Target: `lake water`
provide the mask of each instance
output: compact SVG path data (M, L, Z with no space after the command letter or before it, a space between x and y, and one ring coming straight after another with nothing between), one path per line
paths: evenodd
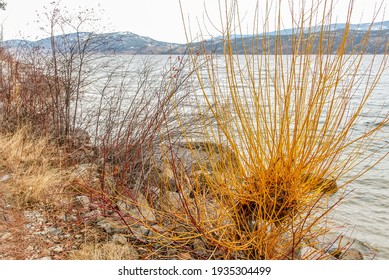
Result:
M353 239L355 238L355 247L362 251L366 259L389 259L389 157L386 157L372 169L361 177L347 186L347 190L353 190L346 198L333 212L334 219L337 226L332 230L337 234L342 234L346 237ZM389 112L389 99L389 71L385 70L370 99L363 114L367 115L360 120L354 130L361 132L378 120L375 118L379 116L380 112ZM149 59L153 62L153 69L174 69L174 65L169 66L168 57L164 56L157 56ZM383 137L377 141L377 146L370 147L374 149L384 144L389 144L389 127L383 127L379 136ZM132 65L136 65L145 61L145 57L120 56L116 58L119 61L131 61ZM371 60L372 56L366 56L363 61L360 72L356 75L365 75L364 68ZM382 149L374 156L373 160L378 158L389 152L388 147ZM96 97L92 94L89 99L91 105ZM358 90L363 91L363 84L361 84ZM177 56L170 61L177 62ZM378 55L378 59L382 58ZM124 68L127 70L131 68Z

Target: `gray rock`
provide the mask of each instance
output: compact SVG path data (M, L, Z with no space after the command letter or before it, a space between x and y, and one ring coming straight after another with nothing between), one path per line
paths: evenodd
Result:
M59 245L49 248L49 250L55 253L60 253L64 251L63 247Z
M135 238L143 242L147 242L150 235L152 235L152 232L147 228L143 226L140 226L136 228L132 228L132 231Z
M106 232L109 233L113 233L114 230L112 226L111 221L110 223L107 219L103 219L97 223L97 226L102 229Z
M110 234L119 233L123 233L127 232L127 228L107 219L104 218L97 223L97 226L102 229L107 233Z
M112 237L112 242L116 244L125 245L128 243L126 237L122 235L114 234Z
M128 211L131 216L136 219L140 221L142 221L150 223L154 223L156 220L156 218L146 199L143 195L140 195L137 200L137 207L132 209Z
M100 210L95 210L88 212L82 215L83 219L87 222L90 223L94 223L96 221L101 221L103 218L102 214Z
M62 230L58 228L54 227L49 227L45 229L47 230L46 231L48 234L58 236L63 234Z
M33 223L35 223L40 225L44 223L45 221L41 212L37 211L24 211L24 216L28 222Z
M73 222L78 220L78 219L75 215L67 214L62 214L58 216L59 219L65 222Z
M81 206L85 208L88 208L90 203L90 201L89 197L85 196L76 196L75 198L75 202Z

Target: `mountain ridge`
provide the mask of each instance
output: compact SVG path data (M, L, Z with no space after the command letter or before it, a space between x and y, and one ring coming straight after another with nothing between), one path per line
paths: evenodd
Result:
M2 42L2 46L9 49L28 48L34 48L39 47L50 51L53 41L60 51L65 51L75 47L77 42L84 42L89 39L88 50L99 52L126 54L182 54L188 51L188 46L197 52L204 49L218 53L222 53L224 43L222 38L218 37L200 42L196 42L188 44L184 44L159 41L146 36L142 36L128 31L101 33L81 32L54 36L54 42L51 37L34 41L17 39ZM385 21L372 24L370 23L350 24L350 37L353 41L347 43L353 46L358 45L367 33L369 37L366 47L366 53L384 53L389 40L389 21ZM283 46L284 54L288 54L292 51L289 46L293 34L298 34L300 30L286 29L270 32L265 34L253 35L231 35L232 43L234 47L234 52L240 54L244 52L244 48L253 44L254 40L269 40L271 45L275 37L279 34ZM341 23L324 26L324 30L332 34L334 42L339 42L347 24ZM319 27L312 27L303 32L304 36L308 33L312 36ZM263 53L263 49L259 47L250 50L256 53ZM380 46L375 45L380 40ZM313 49L317 49L316 45Z

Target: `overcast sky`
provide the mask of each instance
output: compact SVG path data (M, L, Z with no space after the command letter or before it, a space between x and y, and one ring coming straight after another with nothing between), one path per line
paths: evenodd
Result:
M61 7L66 6L69 11L87 8L95 8L97 17L101 19L99 23L110 31L128 31L162 41L184 43L186 40L180 11L179 0L61 0ZM5 0L7 7L7 11L0 11L0 19L3 24L4 39L27 38L32 40L46 36L41 32L37 23L37 14L43 14L44 6L49 7L52 0ZM214 24L218 25L219 14L218 9L218 0L181 0L185 19L190 18L193 36L199 34L196 21L201 22L203 33L206 33L204 26L205 22L209 32L218 35L204 15L204 5L206 6L208 14ZM355 0L352 23L370 22L374 13L375 3L381 0ZM250 34L251 20L254 15L256 0L238 0L239 8L243 23L242 25ZM340 23L345 21L347 13L348 0L338 0L333 14L333 21ZM282 6L282 18L285 28L290 27L290 10L287 4ZM263 4L266 0L259 0L261 13L265 10ZM389 21L389 11L385 17L381 15L377 21L384 19ZM283 4L291 1L295 3L300 1L282 0ZM383 0L384 4L389 3L389 0ZM312 0L305 1L310 3Z

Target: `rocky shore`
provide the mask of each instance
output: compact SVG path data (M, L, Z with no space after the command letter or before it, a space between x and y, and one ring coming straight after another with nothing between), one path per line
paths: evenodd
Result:
M165 190L149 188L146 193L141 191L131 192L131 196L114 195L95 190L87 192L69 192L59 207L41 204L26 206L21 211L8 192L14 180L14 174L5 172L0 173L0 259L38 259L43 260L66 259L208 259L210 250L214 251L212 259L224 259L223 252L209 246L201 234L187 239L185 246L179 243L175 244L174 238L165 238L170 236L175 217L166 217L164 213L187 207L195 207L197 203L203 203L207 209L211 209L208 217L204 217L204 223L229 225L235 222L229 220L219 221L218 210L211 215L212 209L220 208L214 198L204 196L202 201L193 197L191 189L186 189L174 184L177 174L166 165L160 165L153 169L156 177L169 187ZM72 187L82 191L81 185L86 186L100 185L103 179L106 187L117 179L115 172L108 173L102 178L100 161L91 161L97 148L91 146L89 139L78 142L77 153L72 153L74 164L71 169ZM230 161L235 155L224 147L213 143L192 142L176 144L174 153L179 155L188 171L184 174L189 174L188 181L192 175L198 180L199 171L194 168L195 161L204 160L222 165L225 160ZM339 248L334 244L320 243L313 238L307 237L299 242L292 255L286 252L287 259L355 260L364 258L361 252L351 246ZM182 226L178 230L175 224L175 232L179 231L181 236L193 235L193 229ZM290 242L293 238L291 234L285 233L279 239L280 243ZM242 252L237 251L229 258L243 258ZM331 186L331 192L336 188L336 182L331 182L325 186ZM249 223L262 223L259 219Z

